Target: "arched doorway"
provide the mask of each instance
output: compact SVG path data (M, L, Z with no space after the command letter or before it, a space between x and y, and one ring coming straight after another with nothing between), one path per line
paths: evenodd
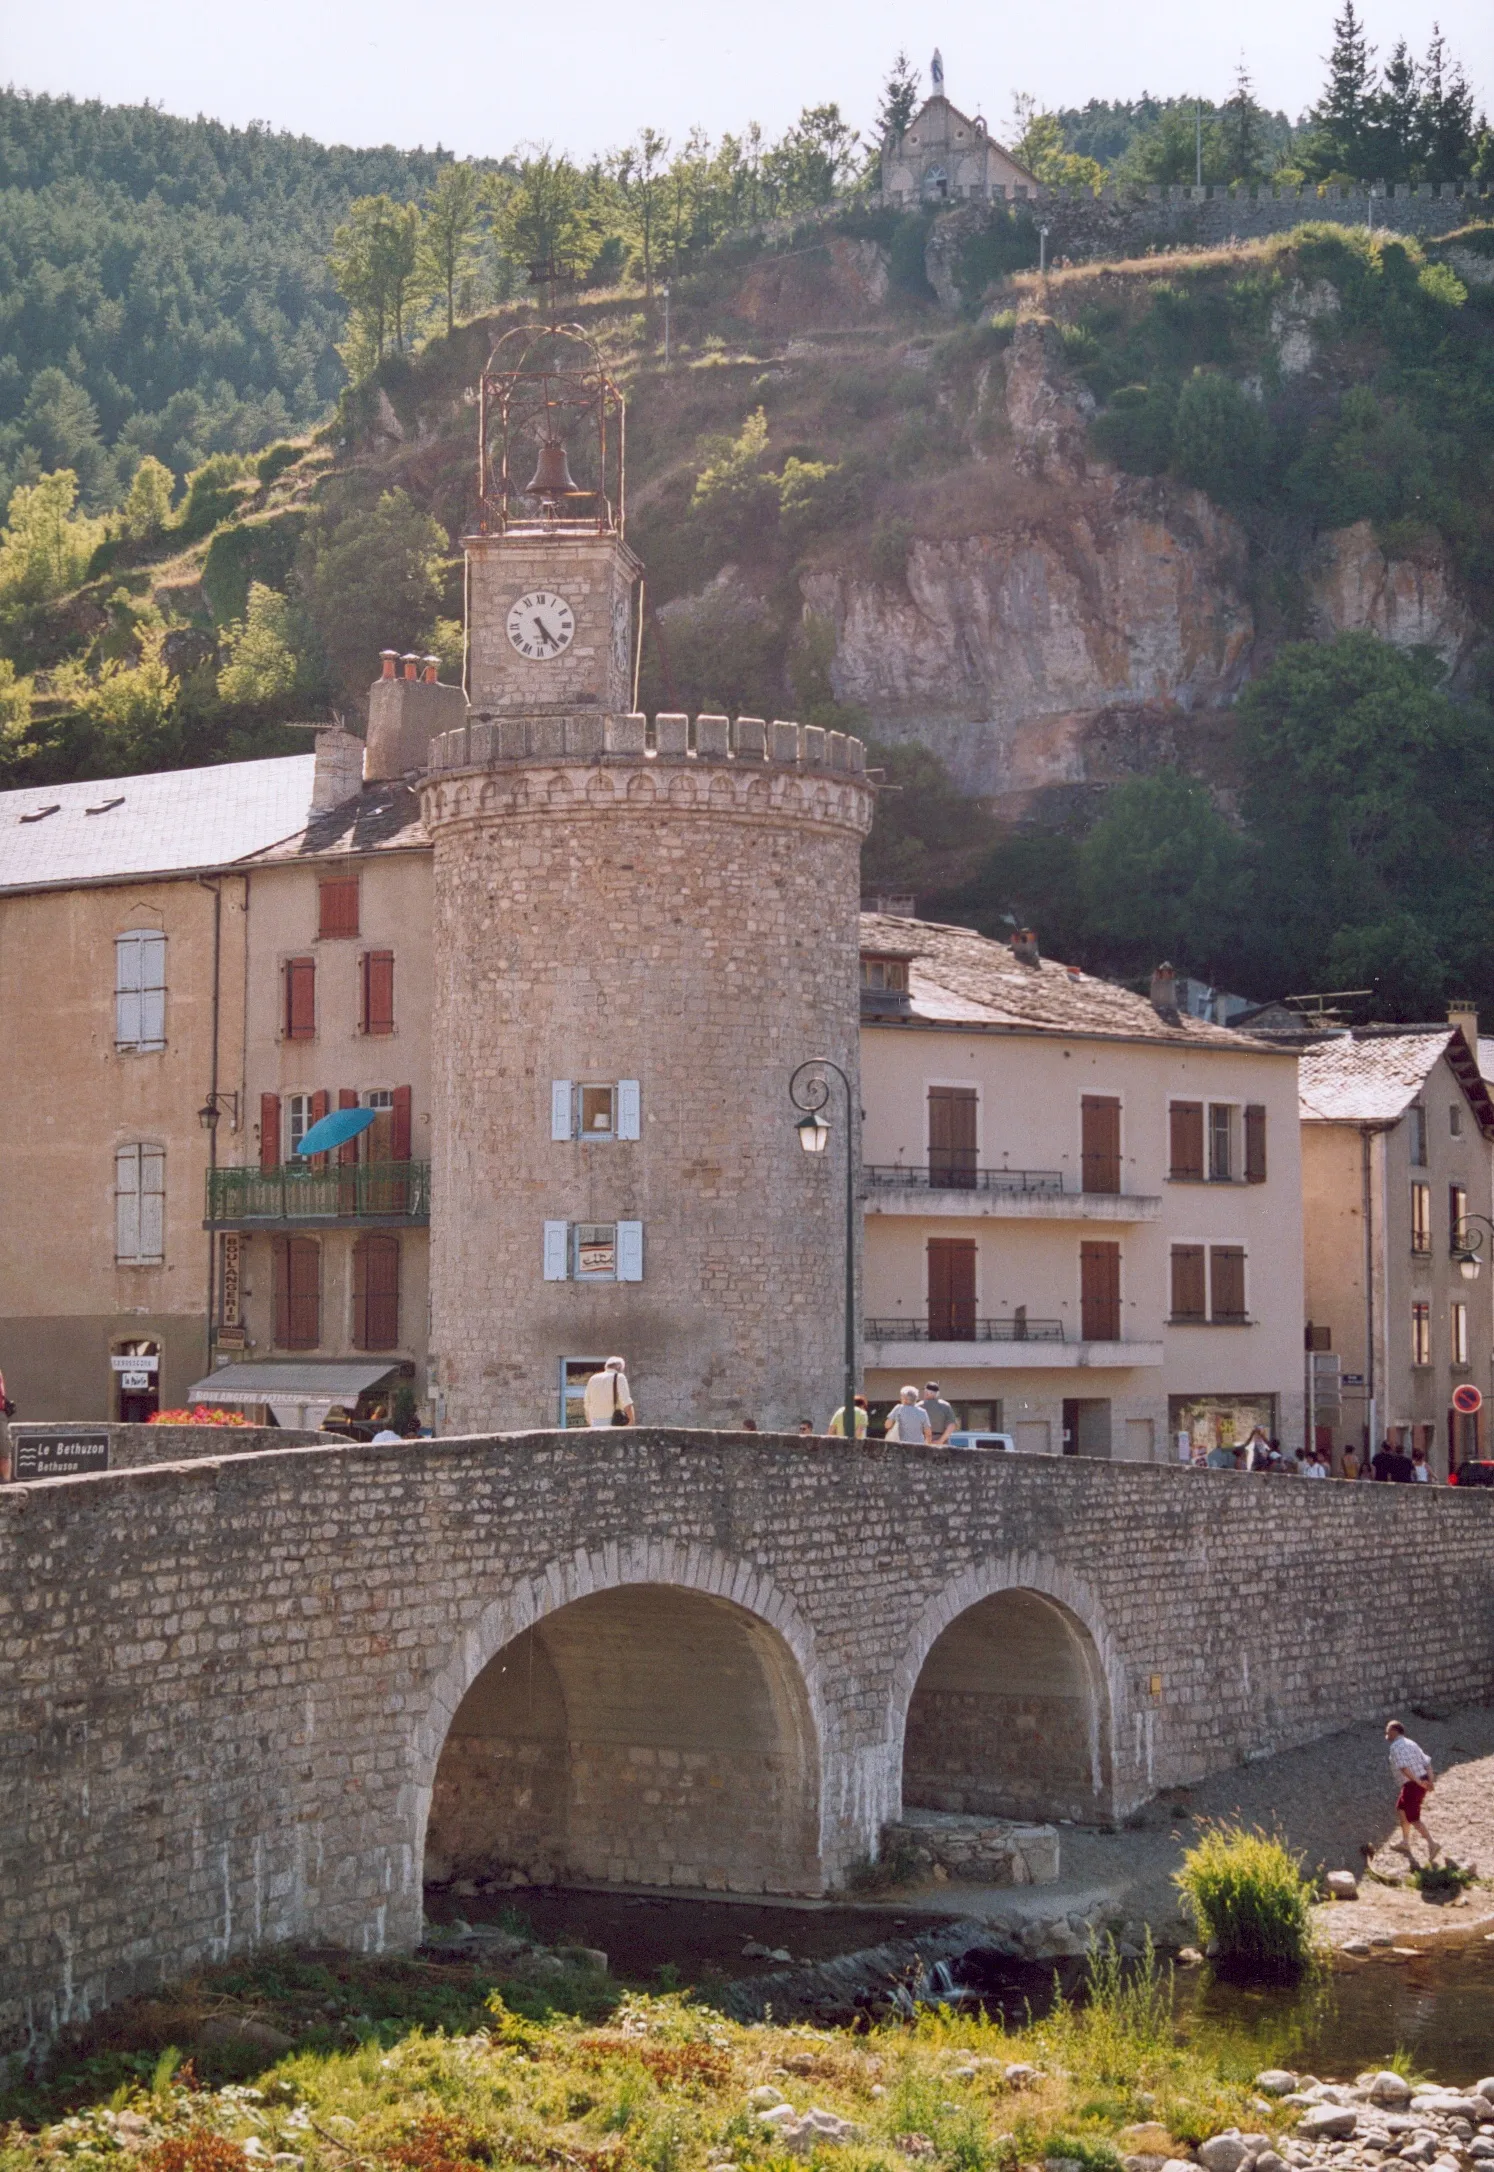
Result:
M808 1699L797 1663L779 1632L732 1602L667 1585L637 1584L593 1594L558 1609L504 1647L473 1681L454 1715L436 1770L426 1841L426 1877L521 1873L534 1882L593 1881L754 1892L819 1891L819 1756Z
M1099 1659L1089 1634L1069 1610L1032 1589L1009 1589L973 1604L946 1627L927 1654L910 1702L904 1736L903 1795L904 1807L1022 1818L1068 1818L1084 1824L1107 1821L1111 1813L1111 1753L1108 1700Z

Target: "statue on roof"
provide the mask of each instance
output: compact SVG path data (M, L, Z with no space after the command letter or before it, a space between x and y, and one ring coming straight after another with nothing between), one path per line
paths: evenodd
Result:
M935 97L945 96L944 68L941 53L936 46L932 57L930 74L931 80L931 95Z

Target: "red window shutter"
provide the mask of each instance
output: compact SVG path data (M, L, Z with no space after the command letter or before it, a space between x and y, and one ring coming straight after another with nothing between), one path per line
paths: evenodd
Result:
M412 1125L412 1090L408 1085L394 1088L391 1133L391 1159L397 1163L408 1162L411 1157Z
M399 1242L395 1236L369 1233L359 1239L354 1249L354 1341L357 1348L373 1351L391 1349L398 1345L399 1314Z
M1210 1260L1212 1316L1215 1321L1239 1321L1245 1318L1245 1254L1243 1248L1230 1246L1211 1247Z
M370 1035L388 1035L394 1032L394 955L392 951L373 951L364 954L363 962L363 1031Z
M320 1342L320 1247L314 1239L280 1234L273 1239L275 1340L278 1346L287 1349L315 1349Z
M322 939L356 937L359 931L359 889L357 877L321 881L319 885L319 935Z
M1244 1112L1245 1150L1245 1177L1247 1182L1258 1184L1267 1180L1266 1109L1264 1105L1246 1105Z
M933 1240L928 1242L928 1329L930 1341L972 1340L976 1332L976 1246L973 1240Z
M315 962L308 957L287 960L285 967L285 1037L289 1039L307 1039L315 1037Z
M931 1183L949 1188L974 1188L977 1180L977 1094L973 1088L930 1087L928 1093L929 1159Z
M337 1150L339 1164L343 1166L356 1165L358 1158L358 1141L356 1137L344 1142ZM344 1088L338 1092L338 1106L340 1110L355 1109L359 1106L359 1098L356 1089Z
M1205 1266L1204 1248L1200 1245L1178 1245L1171 1248L1171 1315L1176 1320L1204 1320L1206 1315Z
M1172 1179L1202 1181L1204 1173L1204 1131L1202 1102L1172 1102L1170 1109L1170 1161L1169 1174Z
M260 1167L263 1172L269 1172L279 1168L281 1131L280 1096L272 1093L262 1093L260 1123Z
M1114 1097L1082 1096L1081 1101L1081 1134L1082 1187L1085 1193L1119 1194L1121 1186L1120 1100Z
M1081 1243L1081 1334L1084 1341L1116 1341L1120 1339L1120 1247L1118 1243L1094 1241Z

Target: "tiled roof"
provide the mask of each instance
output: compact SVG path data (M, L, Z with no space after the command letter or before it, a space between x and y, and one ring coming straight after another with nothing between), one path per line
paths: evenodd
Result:
M0 892L182 872L223 865L261 851L304 828L311 803L315 758L310 754L0 792Z
M315 813L300 832L273 845L260 857L274 863L307 857L358 853L395 848L428 847L430 841L422 825L418 790L403 779L371 784L334 807Z
M1023 964L1007 945L963 928L875 913L861 914L862 950L910 959L910 1017L914 1023L964 1024L1048 1034L1153 1041L1181 1046L1294 1055L1278 1047L1185 1014L1172 1021L1164 1019L1144 996L1047 958L1036 965Z
M1444 1024L1404 1030L1346 1032L1303 1049L1299 1072L1299 1108L1303 1121L1391 1124L1399 1120L1422 1089L1439 1059L1446 1055L1485 1134L1494 1136L1494 1106L1462 1034Z

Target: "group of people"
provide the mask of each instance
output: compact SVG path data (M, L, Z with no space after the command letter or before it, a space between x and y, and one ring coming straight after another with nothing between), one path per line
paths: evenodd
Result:
M904 1443L937 1445L946 1443L959 1425L958 1413L941 1395L937 1380L926 1382L921 1398L916 1385L904 1385L883 1426L883 1438ZM867 1398L859 1394L853 1398L854 1438L866 1438L871 1422ZM826 1430L831 1437L848 1437L846 1414L843 1404L832 1416ZM807 1419L800 1422L801 1433L813 1430Z
M1250 1470L1322 1480L1338 1476L1343 1479L1425 1484L1434 1482L1425 1449L1419 1446L1408 1453L1387 1438L1372 1459L1360 1456L1350 1445L1344 1448L1338 1473L1334 1472L1331 1451L1325 1447L1294 1449L1256 1427L1245 1442L1232 1445L1217 1444L1200 1457L1186 1432L1178 1436L1179 1462L1216 1470Z

